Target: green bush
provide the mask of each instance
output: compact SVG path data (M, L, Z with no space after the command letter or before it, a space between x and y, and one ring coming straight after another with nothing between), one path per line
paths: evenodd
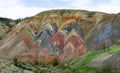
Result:
M18 64L18 59L15 57L13 60L15 66L19 65Z
M40 64L42 67L46 67L47 65L44 59Z
M61 72L64 73L74 73L69 69L65 69Z
M33 72L36 73L50 73L48 70L44 69L37 69Z
M12 25L11 24L7 22L6 25L11 28L14 26Z
M39 65L38 61L36 59L33 65Z
M89 18L92 18L95 14L95 12L89 12L88 15Z
M14 58L13 63L14 61L14 65L20 68L28 70L32 70L33 69L29 67L32 66L28 63L27 63L20 61L16 58Z
M117 73L120 73L120 66L117 70Z
M57 66L59 63L58 59L56 58L54 58L53 62L53 66Z

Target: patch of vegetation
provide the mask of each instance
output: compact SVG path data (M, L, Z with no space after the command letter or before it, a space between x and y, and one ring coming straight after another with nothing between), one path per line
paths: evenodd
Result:
M61 72L64 73L74 73L69 69L65 69Z
M95 12L89 12L87 17L90 18L92 18L95 14Z
M4 37L0 36L0 40L2 40L2 38Z
M115 53L119 51L120 51L120 45L115 45L111 47L109 51L110 54Z
M68 66L71 67L71 68L73 71L77 71L81 73L84 73L84 72L87 73L87 72L89 73L89 72L96 73L96 72L99 72L99 73L109 73L104 65L104 66L102 67L102 69L100 69L100 70L97 68L90 67L88 65L92 60L99 56L100 54L103 54L103 53L109 53L112 54L117 52L120 51L120 45L115 45L111 47L109 51L100 50L100 51L93 51L93 52L89 52L85 55L84 56L81 61L79 61L77 62L73 60L74 61L68 62L67 64L69 65L65 67L63 67L65 69L65 68L68 68ZM101 72L103 70L104 72ZM103 69L104 69L104 70ZM98 70L99 70L99 71Z
M47 65L45 61L44 60L39 64L43 67L46 67Z
M27 63L20 61L16 58L15 57L13 61L15 66L23 69L32 71L33 69L32 64Z
M84 57L81 62L77 62L77 63L73 65L73 69L77 70L78 72L80 70L84 72L91 71L93 70L94 72L96 69L97 68L88 67L87 65L95 58L101 54L105 52L103 51L93 51L95 52L90 52L84 56Z
M117 71L117 73L120 73L120 66Z
M111 53L109 54L114 53L116 53L114 52L120 51L120 45L116 45L112 47L111 47L109 51L99 50L101 51L95 51L89 52L85 55L81 58L83 59L77 60L70 60L64 63L60 64L59 65L58 59L55 58L52 64L51 65L45 64L47 63L43 60L40 64L36 61L34 64L30 64L23 62L20 61L16 58L14 58L14 65L20 68L25 69L31 71L33 71L35 73L59 73L57 72L64 73L112 73L113 70L112 70L111 66L107 66L107 65L104 66L99 69L100 68L90 67L87 65L94 59L100 55L106 53ZM119 73L119 68L118 71Z
M1 18L0 16L0 21L3 21L8 22L10 20L6 18Z
M12 25L8 22L6 22L6 25L11 28L14 26Z
M21 61L16 58L14 58L14 64L15 66L23 69L24 70L33 71L35 73L52 73L58 69L55 70L55 66L58 65L58 60L55 58L53 62L53 64L49 65L44 61L46 60L44 60L40 63L39 64L36 60L34 64L33 62L33 64ZM58 73L58 72L59 71L55 72Z
M34 73L50 73L49 70L43 69L39 69L39 68L35 70Z
M25 18L20 18L15 20L16 24L19 23L23 20L28 18L29 17Z
M57 58L54 58L52 65L55 66L59 65L59 62Z

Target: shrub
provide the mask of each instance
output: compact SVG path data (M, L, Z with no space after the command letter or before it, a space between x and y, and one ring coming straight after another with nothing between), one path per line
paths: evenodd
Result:
M53 62L53 66L57 66L59 63L58 59L56 58L54 58Z
M0 36L0 40L2 40L2 36Z
M89 12L88 15L89 18L92 18L95 14L95 12Z
M13 60L15 66L19 65L18 64L18 59L15 57Z
M117 73L120 73L120 66L117 70Z
M37 69L33 72L36 73L50 73L48 70L44 69Z
M65 69L61 72L64 73L74 73L69 69Z
M44 59L40 64L41 66L46 67L47 65Z
M11 28L14 26L12 25L8 22L7 21L6 25Z
M33 65L39 65L38 61L36 59Z

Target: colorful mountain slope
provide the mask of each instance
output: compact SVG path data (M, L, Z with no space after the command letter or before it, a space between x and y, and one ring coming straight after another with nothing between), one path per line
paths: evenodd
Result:
M42 12L32 17L26 19L21 22L17 25L13 27L11 31L4 39L0 41L0 57L2 57L11 60L16 57L17 57L21 60L29 62L33 62L32 63L36 61L41 62L42 60L46 60L49 64L54 58L55 57L60 60L60 62L68 59L80 56L86 53L86 50L95 49L102 49L105 45L105 47L109 47L113 45L114 44L120 44L120 38L119 31L120 33L119 27L120 23L120 19L119 15L102 13L100 12L93 12L82 10L68 10L62 9L64 10L53 10Z

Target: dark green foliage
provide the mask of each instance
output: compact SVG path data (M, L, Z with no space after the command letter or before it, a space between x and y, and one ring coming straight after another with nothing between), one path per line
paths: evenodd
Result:
M95 14L95 12L89 12L88 14L88 18L92 18Z
M28 18L29 17L25 18L20 18L15 20L16 24L19 23L23 20Z
M5 18L1 18L0 16L0 21L9 22L9 19Z
M0 40L2 40L2 36L0 36Z
M5 25L11 28L14 26L9 23L13 20L5 18L0 18L0 21L7 24Z
M6 25L11 28L14 26L12 25L8 22L6 22Z
M44 69L37 69L33 72L36 73L50 73L48 70Z
M15 67L18 63L18 59L15 57L13 60Z
M47 65L45 61L44 60L39 64L43 67L46 67Z
M61 72L64 73L74 73L69 69L65 69Z
M33 65L39 65L38 61L36 59Z
M105 43L104 42L103 47L104 52L106 48Z
M53 62L53 66L57 66L59 63L58 59L56 58L54 58Z
M66 9L64 9L60 11L60 15L62 16L66 13L70 14L70 11Z
M18 67L23 69L30 70L31 72L32 69L31 64L20 61L16 58L14 58L13 63L14 61L14 65Z
M62 11L60 11L60 15L62 16L65 12L64 10Z
M120 67L118 67L117 72L118 73L120 73Z

